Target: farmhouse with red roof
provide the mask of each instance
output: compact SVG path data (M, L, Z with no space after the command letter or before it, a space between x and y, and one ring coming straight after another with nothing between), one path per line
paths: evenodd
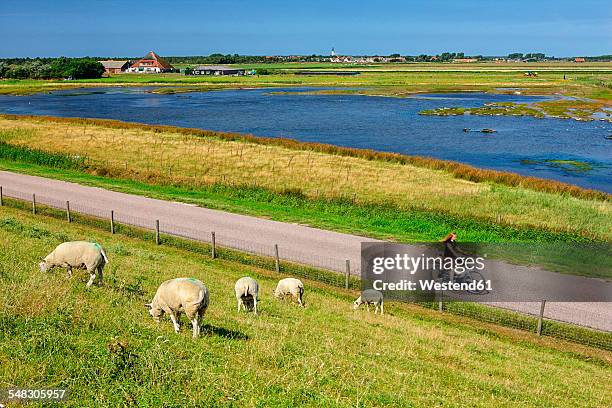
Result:
M151 73L172 72L174 69L174 67L158 55L153 51L151 51L141 59L135 62L126 72L147 73Z

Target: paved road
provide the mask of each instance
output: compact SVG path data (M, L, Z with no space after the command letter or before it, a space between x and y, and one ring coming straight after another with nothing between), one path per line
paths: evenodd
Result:
M204 208L188 204L155 199L123 193L56 180L1 171L0 176L0 184L4 189L4 194L9 196L14 192L27 193L20 197L31 200L32 193L36 194L36 202L64 207L66 200L70 201L71 210L108 218L112 209L116 221L151 228L155 225L155 220L160 220L160 229L164 232L174 233L209 242L213 230L218 244L257 253L269 255L274 255L274 244L278 245L281 258L306 263L339 271L344 271L346 258L350 260L354 273L359 273L360 259L360 242L373 239L313 228L296 224L279 222L260 218Z
M50 179L0 171L0 186L4 186L4 195L28 199L35 193L37 202L64 208L66 200L70 200L71 210L97 216L108 217L113 209L116 221L150 228L154 226L155 220L160 220L161 232L168 232L203 241L210 241L211 231L215 232L217 242L222 245L261 254L274 255L274 244L278 244L281 258L338 271L345 271L345 260L350 260L353 274L358 274L360 266L360 242L374 240L363 237L318 229L296 224L286 223L203 208L187 204L160 200ZM547 317L605 330L612 331L612 303L571 303L549 302L546 308ZM508 302L497 305L511 309L536 314L539 310L539 304L531 302ZM580 280L581 284L599 289L603 282L593 279L571 277ZM560 280L571 278L567 276L560 276Z

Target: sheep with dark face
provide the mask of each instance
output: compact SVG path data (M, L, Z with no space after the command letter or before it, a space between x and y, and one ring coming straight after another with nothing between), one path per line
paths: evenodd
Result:
M146 305L149 309L150 315L159 323L164 314L168 314L173 324L175 332L178 333L180 328L179 323L180 312L184 312L192 323L193 333L193 338L197 338L200 334L200 328L201 320L205 313L209 304L209 293L207 287L199 280L192 278L177 278L163 282L159 287L151 303Z
M293 278L286 278L279 281L273 295L277 298L280 298L288 295L297 301L300 306L304 307L302 299L304 291L304 285L299 279Z
M238 312L240 312L241 306L248 311L253 310L255 315L257 312L257 305L259 286L256 280L252 278L248 277L243 277L238 280L235 284L235 294L238 304Z
M76 241L72 242L66 242L59 245L38 264L42 273L54 267L63 267L67 269L68 278L72 276L72 268L85 268L91 276L86 286L89 287L92 285L97 274L99 286L103 284L103 268L109 262L106 254L104 250L99 244L85 241Z
M372 289L366 289L361 292L361 296L357 298L354 302L353 306L354 310L357 310L361 304L366 304L366 308L369 313L369 305L371 304L375 306L375 314L377 313L380 306L381 315L385 314L384 313L384 306L383 295L380 291Z

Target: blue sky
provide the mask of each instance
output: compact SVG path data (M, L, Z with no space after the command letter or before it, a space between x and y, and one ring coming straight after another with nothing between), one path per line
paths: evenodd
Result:
M163 55L205 55L215 52L263 55L286 54L329 54L332 47L342 54L433 54L445 51L487 55L505 55L511 52L541 52L556 56L612 54L612 0L529 0L451 0L405 1L285 0L203 0L195 1L123 0L0 0L0 57L21 56L140 56L152 49Z

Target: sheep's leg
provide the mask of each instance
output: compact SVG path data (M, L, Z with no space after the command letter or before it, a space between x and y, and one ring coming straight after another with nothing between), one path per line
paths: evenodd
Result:
M384 315L384 303L382 300L380 303L381 313L381 315Z
M193 331L193 337L194 339L199 337L200 333L200 327L197 313L196 316L192 319L191 319Z
M103 267L99 266L101 267L98 267L98 285L101 286L103 285Z
M87 287L89 288L93 283L96 277L96 273L95 269L91 271L90 272L90 278L86 286Z
M376 315L378 312L378 303L375 303L375 310L374 314Z
M67 268L67 277L68 279L72 278L72 269L71 265L68 265Z
M366 307L368 314L369 312L369 303L366 302Z
M257 298L255 297L253 298L254 306L254 314L257 315Z
M238 312L240 312L242 301L243 300L239 299L237 300L238 306Z
M178 333L180 328L177 317L175 316L174 312L169 313L169 314L173 324L175 332Z

